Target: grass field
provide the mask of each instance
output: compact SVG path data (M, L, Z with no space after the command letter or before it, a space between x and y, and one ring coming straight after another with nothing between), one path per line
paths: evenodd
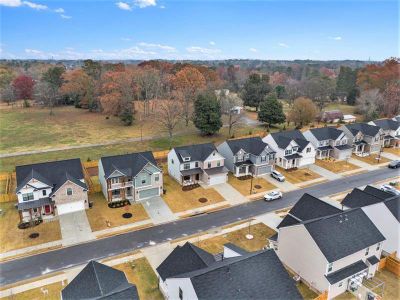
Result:
M361 161L372 165L377 164L388 163L390 160L382 156L381 156L379 160L378 159L377 160L378 156L377 154L371 154L367 156L363 157L358 156L353 154L352 157L353 158Z
M61 283L61 282L51 284L41 287L32 289L21 293L15 294L11 296L3 298L1 299L8 300L30 300L51 299L55 300L57 299L61 299L60 291L64 288ZM45 296L42 290L47 290L47 294Z
M354 170L359 169L359 167L355 165L345 161L337 161L325 160L315 159L315 164L332 172L336 173L340 173Z
M283 175L285 176L286 180L287 180L292 183L300 183L316 179L322 177L316 173L312 172L311 170L307 168L301 169L293 169L287 170L277 166L276 169L278 171Z
M228 177L228 183L231 185L238 191L243 195L246 196L250 195L251 181L251 179L241 180L240 180L231 174L229 174ZM253 194L267 191L272 190L277 188L276 186L270 183L262 178L253 178L252 193Z

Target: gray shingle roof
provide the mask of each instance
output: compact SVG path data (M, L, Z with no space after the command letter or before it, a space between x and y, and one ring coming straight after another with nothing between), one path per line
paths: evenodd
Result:
M330 263L347 256L385 240L385 238L368 217L361 208L356 208L326 217L324 217L314 220L303 222L304 225L323 254Z
M379 133L380 127L372 125L365 123L353 123L351 124L346 124L345 126L351 131L353 135L356 135L359 131L361 132L365 135L373 137L377 135Z
M332 127L323 127L321 128L316 128L310 129L310 132L314 135L316 139L320 141L325 140L336 140L343 132L340 130L336 128Z
M341 204L351 208L361 207L370 205L378 203L383 201L383 199L361 190L357 188L355 188L348 194L346 196L342 201Z
M400 122L394 121L396 120L388 119L378 119L380 120L376 120L372 121L375 122L373 123L380 127L384 130L397 130L400 126Z
M45 205L49 205L53 204L53 202L50 198L46 197L47 198L41 198L37 200L36 200L21 202L18 203L18 208L19 210L23 210L32 208L36 208L41 207Z
M245 138L232 140L228 140L226 141L227 143L234 155L239 151L242 149L247 153L253 154L253 155L257 156L261 154L268 146L268 144L263 142L261 138L259 137L251 137L249 138ZM269 149L268 153L273 153L275 152L270 149Z
M103 157L100 159L104 170L105 176L107 179L114 171L118 171L128 176L134 177L149 163L157 167L157 164L151 151L147 151L145 152L140 152L120 155Z
M207 252L188 242L181 246L177 246L171 253L160 265L157 269L157 271L163 280L178 275L200 269L204 268L215 263L215 259L213 255Z
M92 299L121 299L134 300L139 299L136 287L128 282L124 273L123 272L91 260L85 267L62 291L62 296L63 300Z
M391 194L374 187L368 185L364 188L364 192L368 193L369 194L379 198L384 199L392 198L394 196Z
M274 133L271 133L271 135L277 144L280 149L285 149L290 143L293 139L299 146L301 152L309 143L305 138L303 134L298 130L289 130L287 131L278 132Z
M387 200L384 202L387 207L393 215L397 220L399 223L400 221L400 197L396 197L396 198L388 200Z
M354 263L339 270L329 274L325 276L330 283L330 284L334 284L340 281L356 274L369 268L368 267L362 260L361 260Z
M16 166L16 172L17 186L16 190L17 192L24 186L33 178L34 178L52 187L54 187L53 192L63 185L67 180L69 180L79 185L83 188L87 188L86 184L79 180L84 178L82 167L80 159L70 159L66 160L54 161L42 163L28 165Z
M296 287L294 280L289 275L273 250L272 249L259 252L251 253L238 257L228 259L204 269L181 275L178 277L190 278L198 298L203 299L302 299L302 298Z
M239 254L244 255L249 253L249 252L240 247L239 247L232 243L227 243L223 245L223 246L228 248Z
M190 161L204 161L213 151L217 151L217 150L214 144L210 143L205 143L203 144L198 144L190 145L186 146L176 147L174 149L177 154L178 158L181 163L183 162L182 157L190 157Z
M374 255L369 257L368 256L367 261L372 265L374 265L378 263L379 261L379 259Z

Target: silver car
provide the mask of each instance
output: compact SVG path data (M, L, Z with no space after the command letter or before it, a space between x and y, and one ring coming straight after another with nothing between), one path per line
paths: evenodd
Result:
M285 176L284 176L279 172L274 170L274 171L271 172L271 177L272 177L281 182L284 182L285 180Z
M266 201L270 201L280 199L282 198L282 193L279 191L273 191L264 195L264 200Z

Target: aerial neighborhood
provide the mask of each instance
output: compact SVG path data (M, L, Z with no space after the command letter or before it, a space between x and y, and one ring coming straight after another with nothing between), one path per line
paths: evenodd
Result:
M0 0L1 19L0 68L0 300L30 299L81 300L398 300L400 296L400 60L398 53L398 5L397 1L232 1L180 1L156 0L87 1Z

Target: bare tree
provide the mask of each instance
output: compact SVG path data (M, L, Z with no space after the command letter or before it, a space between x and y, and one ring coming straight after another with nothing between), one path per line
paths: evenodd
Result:
M37 102L44 105L45 106L50 108L50 115L53 115L53 108L55 105L57 98L58 94L57 96L55 89L51 87L52 86L48 83L43 81L39 82L35 85L35 90L34 97L36 101Z
M148 116L150 113L150 109L149 100L154 99L158 97L161 91L162 85L161 81L160 72L153 68L149 67L145 67L139 70L136 75L136 80L139 86L139 98L144 101L144 116Z
M366 90L362 91L360 95L356 100L357 107L357 111L363 115L365 119L365 121L369 121L378 117L379 115L378 111L379 105L379 104L383 102L383 97L379 91L378 89L369 89L371 90Z
M241 121L243 114L238 112L235 108L240 107L244 104L242 100L236 93L231 93L227 90L217 90L216 93L221 106L221 110L222 114L228 116L228 136L231 137L233 128Z
M166 100L161 100L157 110L158 112L157 121L168 133L170 144L170 148L171 146L172 138L175 128L178 124L182 117L182 106L178 99L168 99Z

